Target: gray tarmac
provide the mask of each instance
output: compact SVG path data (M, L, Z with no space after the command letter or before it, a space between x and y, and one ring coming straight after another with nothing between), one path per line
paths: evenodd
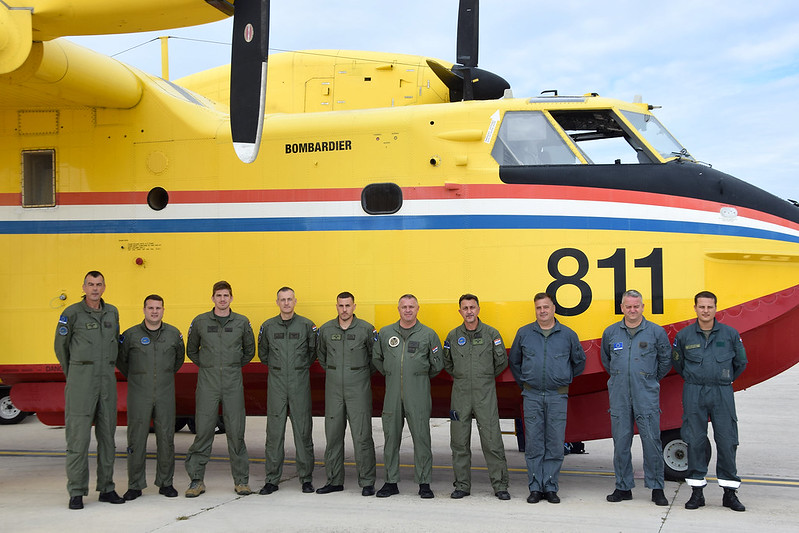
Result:
M452 480L448 419L431 420L434 460L433 487L436 499L420 500L413 478L411 437L406 430L402 446L400 494L389 498L362 497L356 481L351 441L347 442L345 491L326 495L301 493L293 462L294 450L290 427L286 436L286 463L279 491L266 497L256 492L263 485L265 417L248 417L246 439L251 461L250 485L256 494L242 497L234 494L224 435L217 435L205 480L207 492L194 500L182 497L188 482L182 459L194 436L185 429L176 435L177 460L175 482L179 498L164 498L152 484L140 499L120 505L99 503L95 492L84 498L85 510L68 511L64 467L64 428L43 426L33 415L18 425L0 427L0 527L3 531L162 532L189 531L338 531L355 532L378 531L511 531L670 532L711 531L799 531L799 457L797 450L799 399L799 364L775 378L736 394L740 434L738 467L743 483L738 495L748 510L739 514L721 506L722 491L712 479L705 491L708 506L694 511L683 509L691 491L684 483L665 482L669 507L655 507L643 485L640 442L636 436L633 452L636 481L633 501L609 504L604 497L613 490L612 443L609 439L586 442L586 454L566 456L560 481L561 504L527 504L527 478L523 453L517 452L514 434L504 436L510 472L510 501L498 501L492 494L475 427L473 434L472 495L461 500L451 500ZM316 489L325 484L323 418L314 418L314 440L317 463L313 478ZM117 454L115 478L119 495L126 491L125 428L117 428ZM379 417L372 421L378 461L382 461L383 436ZM153 482L155 442L152 434L147 445L153 456L147 463L149 484ZM384 468L379 463L377 489L383 484ZM503 429L512 432L513 422L503 420ZM94 480L94 459L90 460L92 487ZM709 473L714 474L715 452Z

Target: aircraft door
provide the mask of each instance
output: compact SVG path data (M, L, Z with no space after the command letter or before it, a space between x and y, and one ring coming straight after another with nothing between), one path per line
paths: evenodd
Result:
M305 101L304 112L312 112L329 111L333 110L333 83L334 79L326 77L324 78L312 78L306 82L305 93Z

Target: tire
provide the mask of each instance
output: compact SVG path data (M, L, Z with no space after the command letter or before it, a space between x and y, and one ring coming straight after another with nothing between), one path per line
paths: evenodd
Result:
M215 429L215 434L225 434L225 429L221 415L217 421L217 425ZM196 423L194 417L191 417L186 420L186 422L191 433L196 434Z
M688 452L687 443L681 437L680 428L660 432L663 451L664 467L664 476L667 481L684 481L687 471L687 466ZM706 456L709 462L712 455L712 448L710 442L706 438Z
M0 425L7 425L19 423L27 417L28 413L21 411L14 406L10 398L10 389L6 388L0 390Z
M182 430L187 424L190 418L186 417L176 417L175 424L175 431L176 433ZM193 421L193 417L191 420Z

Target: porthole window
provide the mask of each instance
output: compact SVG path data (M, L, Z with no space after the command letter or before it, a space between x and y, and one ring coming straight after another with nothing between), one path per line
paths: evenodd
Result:
M402 205L402 191L400 187L393 183L377 183L366 186L362 191L361 200L362 207L365 212L372 215L391 214L398 212Z
M155 211L159 211L163 209L168 205L169 199L169 194L163 187L155 187L150 190L147 196L147 202L149 207Z

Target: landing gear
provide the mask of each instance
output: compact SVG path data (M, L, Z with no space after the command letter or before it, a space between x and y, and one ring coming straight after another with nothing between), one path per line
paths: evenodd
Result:
M14 406L10 398L10 387L4 387L0 389L0 425L4 425L15 424L20 422L27 417L28 413L20 410Z
M225 434L225 428L222 417L219 415L217 422L215 430L215 434ZM192 417L187 419L187 424L190 432L196 434L196 425L194 417Z

